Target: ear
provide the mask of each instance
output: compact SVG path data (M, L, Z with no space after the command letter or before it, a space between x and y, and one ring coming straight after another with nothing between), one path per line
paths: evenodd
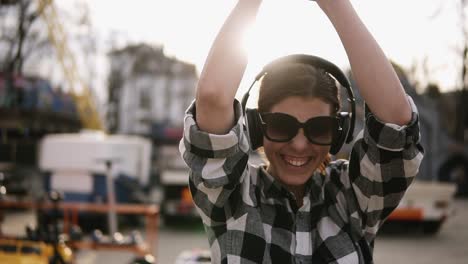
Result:
M255 150L260 147L263 146L263 133L261 125L261 121L257 109L246 109L245 114L247 129L248 135L250 139L250 142L252 150Z

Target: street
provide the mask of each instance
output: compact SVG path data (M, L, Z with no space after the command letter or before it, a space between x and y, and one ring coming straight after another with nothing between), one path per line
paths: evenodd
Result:
M419 230L412 230L402 227L391 227L393 231L385 230L379 234L375 244L374 258L376 264L394 264L398 263L425 264L437 263L458 264L468 264L468 252L467 248L468 242L468 200L456 200L454 205L455 215L448 219L437 235L425 235ZM185 250L196 249L207 249L208 245L203 228L198 221L183 221L179 223L168 225L164 224L159 228L158 247L154 251L157 255L157 263L166 264L172 264L180 253ZM104 251L82 251L77 254L77 264L111 263L122 264L129 263L133 256L126 252ZM31 213L14 213L6 216L2 231L9 233L21 233L24 229L24 225L34 219Z
M379 235L375 245L374 257L377 264L398 264L402 263L421 264L441 263L454 264L464 264L468 263L468 200L456 200L455 205L456 214L442 226L441 231L435 235L425 235L419 230L408 230L403 228L399 229L395 227L391 228L396 232L389 233L389 231L383 232ZM162 228L159 240L159 263L173 263L176 255L183 250L198 247L207 248L207 243L201 228L195 228L184 232L172 229Z
M420 232L407 232L403 231L396 234L381 233L377 238L374 255L375 259L375 263L382 264L408 263L415 264L447 263L452 264L464 264L468 263L468 221L468 200L455 200L455 215L448 219L439 232L435 235L425 235Z

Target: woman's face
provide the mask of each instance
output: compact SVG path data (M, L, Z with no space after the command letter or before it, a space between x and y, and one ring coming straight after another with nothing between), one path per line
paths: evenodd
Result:
M273 142L264 137L264 151L270 163L268 171L274 177L287 186L301 186L310 178L329 152L330 146L325 146L313 144L305 137L302 127L296 136L291 140L287 142ZM276 112L285 113L295 117L299 122L304 122L313 117L322 116L329 116L331 113L330 105L317 98L305 98L296 96L292 96L284 99L272 107L271 112Z

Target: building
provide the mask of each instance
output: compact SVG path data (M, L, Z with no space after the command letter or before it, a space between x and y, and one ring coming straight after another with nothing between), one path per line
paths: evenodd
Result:
M175 138L182 127L184 112L195 96L195 88L198 77L195 65L187 63L165 55L162 47L155 47L144 44L138 44L110 52L109 98L108 129L112 133L148 135L154 139L163 139L167 136Z

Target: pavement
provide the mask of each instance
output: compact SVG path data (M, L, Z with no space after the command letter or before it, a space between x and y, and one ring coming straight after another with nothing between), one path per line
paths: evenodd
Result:
M468 264L468 199L463 200L456 200L454 204L455 214L449 218L436 235L424 235L420 229L404 226L379 233L375 245L374 257L375 263L384 264L406 263L421 264L443 263L448 264ZM160 225L157 247L152 250L157 255L157 263L168 264L174 263L178 255L187 250L200 249L208 249L208 243L202 226L199 220L183 220L179 222L165 223ZM131 253L111 251L88 251L80 251L77 255L77 264L111 263L120 264L129 263L134 257ZM3 233L12 234L24 234L24 226L28 223L34 223L34 214L30 211L17 211L7 213L2 227Z

